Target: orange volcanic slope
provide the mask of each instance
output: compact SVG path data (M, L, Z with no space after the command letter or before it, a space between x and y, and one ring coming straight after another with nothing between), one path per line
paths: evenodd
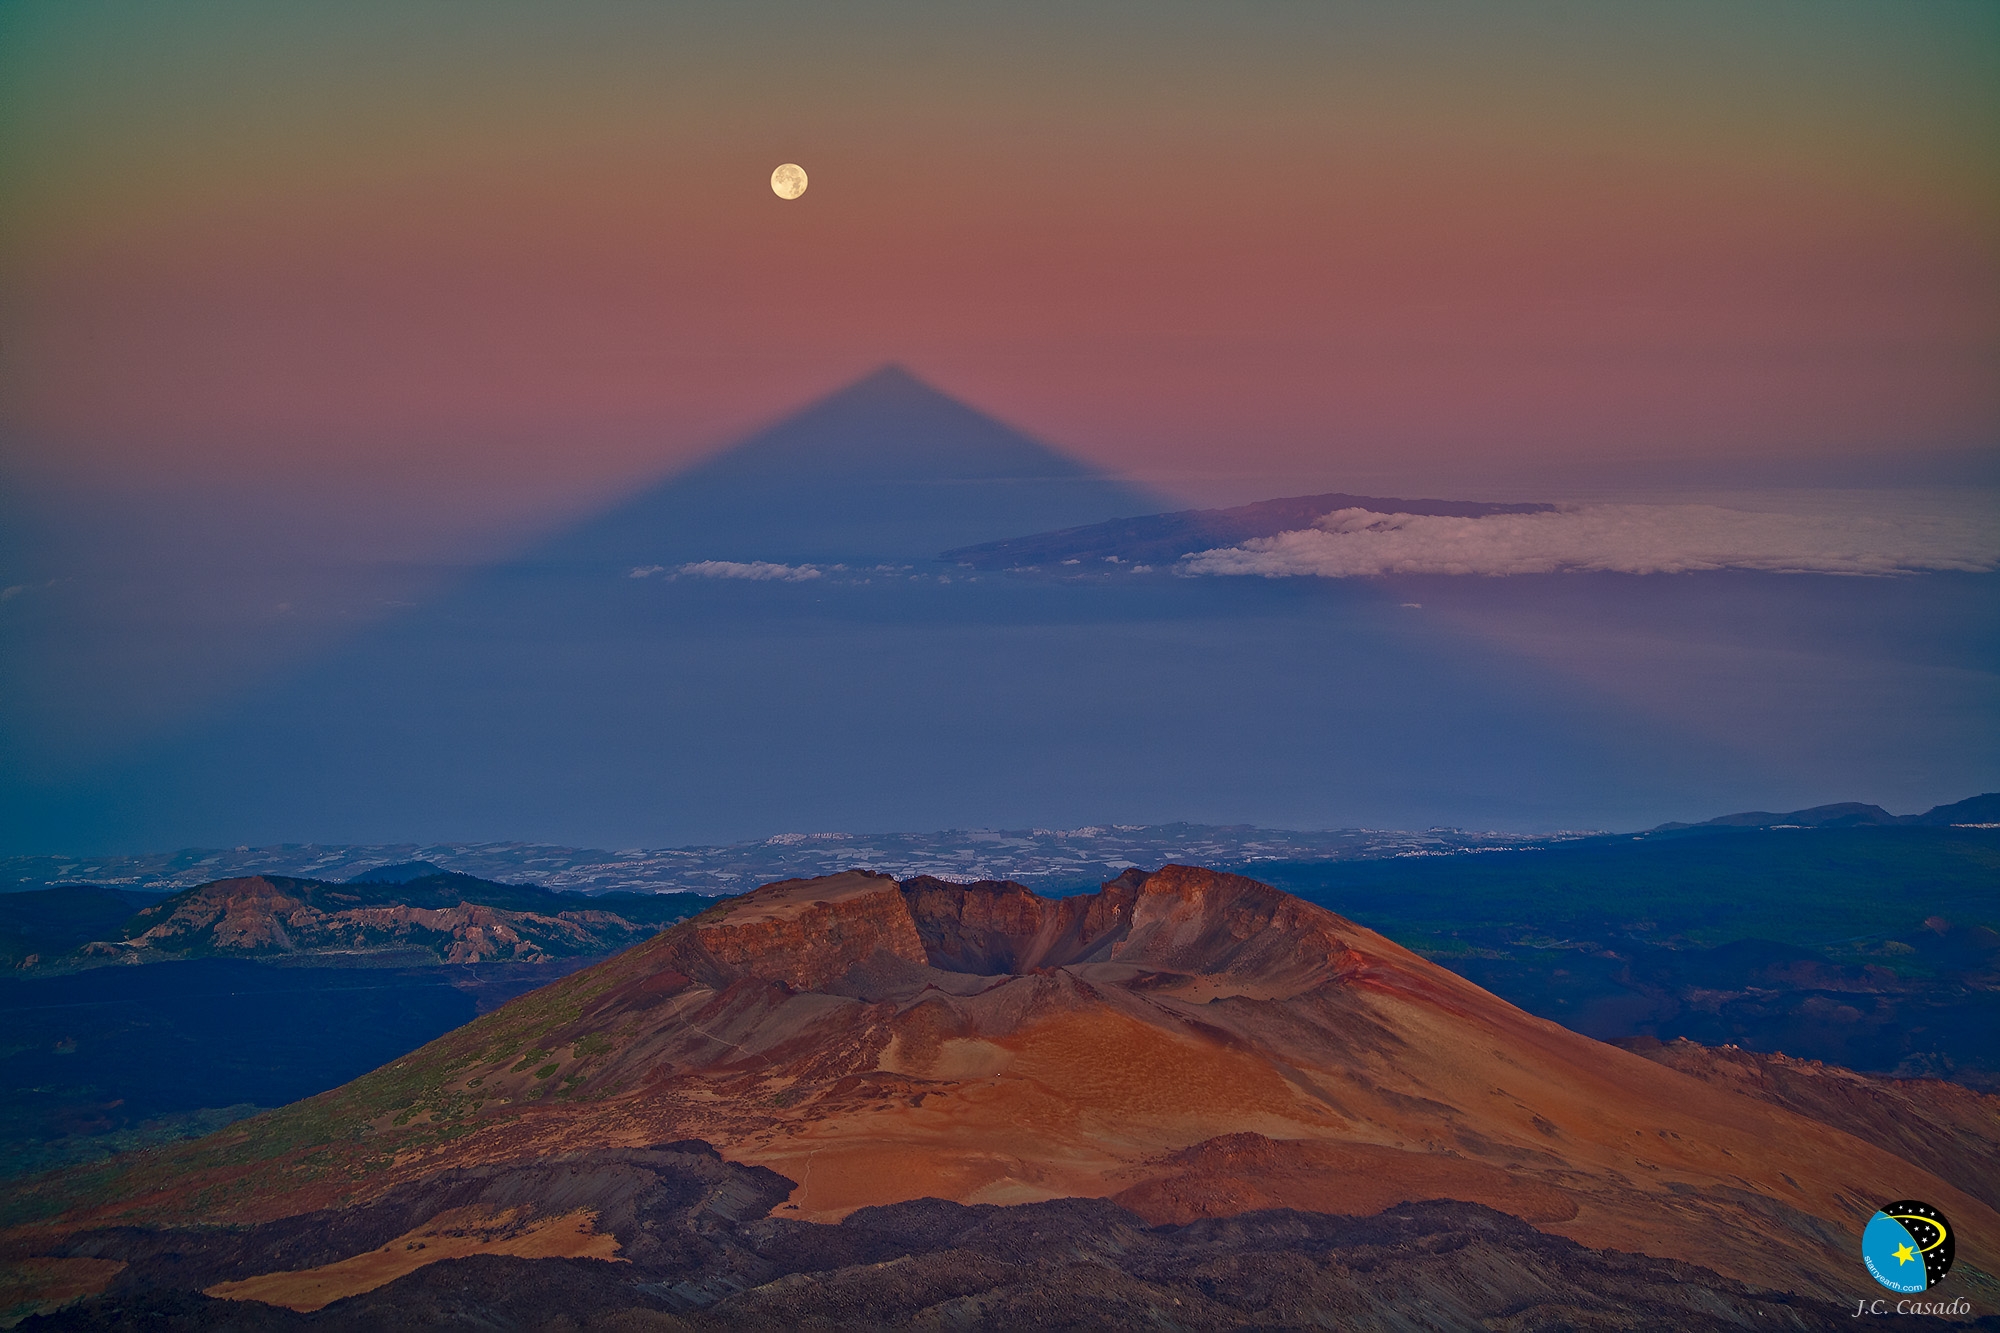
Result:
M959 885L858 873L769 885L519 1001L335 1095L376 1110L371 1143L397 1154L381 1185L458 1165L582 1148L705 1138L733 1160L772 1167L797 1183L787 1215L828 1220L861 1206L928 1196L1000 1204L1068 1195L1110 1196L1156 1222L1274 1207L1368 1214L1401 1200L1447 1197L1489 1204L1587 1244L1687 1259L1752 1282L1838 1295L1855 1285L1858 1234L1881 1201L1923 1197L1957 1220L1961 1267L1989 1271L2000 1215L1894 1155L1789 1110L1719 1088L1535 1018L1344 918L1245 878L1171 865L1154 874L1131 871L1092 895L1050 901L1010 883Z

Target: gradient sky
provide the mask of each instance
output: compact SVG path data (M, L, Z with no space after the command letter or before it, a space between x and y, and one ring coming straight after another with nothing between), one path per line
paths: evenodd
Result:
M1156 494L1212 504L1322 491L1502 499L1711 497L1721 487L1914 483L1992 472L2000 426L2000 9L1986 1L1777 2L1063 4L243 3L16 0L0 7L0 746L24 772L87 767L223 709L244 689L436 594L477 563L520 549L888 362ZM1541 623L1530 606L1470 590L1447 612L1480 641L1643 706L1665 708L1656 630L1588 643L1597 609ZM1928 670L1966 672L1953 716L1992 720L1990 642L1910 651ZM1734 718L1789 688L1768 651L1744 658ZM777 200L766 180L786 160L812 175L802 200ZM1710 725L1696 690L1673 725ZM1896 790L1927 792L1919 753Z
M658 473L891 359L1103 465L1195 489L1269 494L1259 478L1456 475L1670 460L1788 459L1992 446L1999 417L2000 11L1988 3L1004 4L126 4L66 1L5 7L5 389L15 466L37 483L146 486L206 480L421 492L467 522L572 507ZM787 159L807 165L813 188L787 205L764 182Z

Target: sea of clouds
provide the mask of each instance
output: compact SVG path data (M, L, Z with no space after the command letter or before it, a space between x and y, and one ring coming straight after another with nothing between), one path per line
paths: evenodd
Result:
M741 562L717 560L684 563L670 571L661 565L634 567L630 572L631 578L644 578L664 572L675 578L682 577L759 581L801 582L823 577L823 570L807 563L796 565L762 561Z
M1518 575L1565 572L1674 573L1727 570L1856 575L1887 575L1928 571L1984 572L2000 569L2000 515L1961 508L1954 512L1761 512L1709 504L1578 504L1550 512L1466 518L1374 513L1360 508L1333 511L1309 527L1183 557L1180 573L1217 575L1355 577L1406 574Z

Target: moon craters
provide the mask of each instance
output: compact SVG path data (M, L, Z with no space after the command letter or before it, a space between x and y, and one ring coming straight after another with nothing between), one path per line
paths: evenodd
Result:
M771 189L781 198L789 200L796 199L805 192L808 182L806 172L798 164L788 163L776 167L771 176Z

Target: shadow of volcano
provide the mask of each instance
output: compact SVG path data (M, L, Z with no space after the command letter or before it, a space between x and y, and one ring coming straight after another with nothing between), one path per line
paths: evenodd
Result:
M1396 590L1374 580L1194 579L1122 564L1112 579L982 572L937 558L946 549L1172 507L1162 499L1108 477L889 367L584 522L233 704L206 723L64 789L26 791L15 819L36 838L98 845L530 838L609 846L733 840L801 828L928 828L1196 818L1309 827L1430 824L1441 807L1541 826L1649 813L1716 767L1704 749L1401 606Z

